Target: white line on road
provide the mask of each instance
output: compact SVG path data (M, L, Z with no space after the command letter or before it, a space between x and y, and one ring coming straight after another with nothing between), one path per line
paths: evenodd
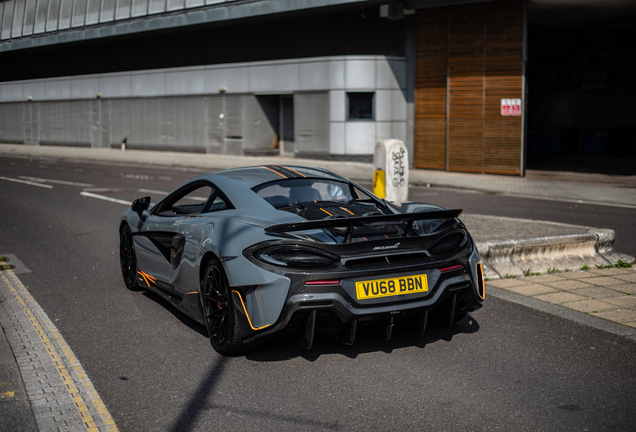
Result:
M117 203L127 205L131 205L131 202L126 201L100 195L95 194L88 192L82 191L84 192L80 192L80 195L99 199L103 200Z
M25 180L16 179L4 177L0 176L0 179L25 184L51 189L54 186L38 183L37 183Z
M156 194L167 195L169 192L155 190L147 189L138 189L138 192Z
M33 181L45 183L51 183L67 185L85 187L93 187L93 185L92 184L80 183L64 181L60 180L50 179L45 179L33 177L25 176L19 176L20 178Z

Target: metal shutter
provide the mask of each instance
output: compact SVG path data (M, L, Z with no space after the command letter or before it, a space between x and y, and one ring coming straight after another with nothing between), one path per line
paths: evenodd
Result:
M329 94L326 92L312 92L310 93L295 93L294 98L294 119L296 151L299 154L329 154Z

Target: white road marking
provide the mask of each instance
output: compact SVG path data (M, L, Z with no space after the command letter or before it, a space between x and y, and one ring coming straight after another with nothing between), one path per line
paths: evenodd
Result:
M71 182L59 180L51 179L45 179L33 177L25 176L19 176L20 178L33 181L45 183L50 183L67 185L85 187L92 187L95 186L91 184Z
M80 195L99 199L103 200L117 203L129 206L131 202L126 201L100 195L94 194L89 192L83 191L84 192L80 192Z
M38 183L37 183L25 180L16 179L4 177L0 176L0 179L25 184L51 189L54 186Z
M166 195L170 192L147 189L138 189L138 192L155 194Z

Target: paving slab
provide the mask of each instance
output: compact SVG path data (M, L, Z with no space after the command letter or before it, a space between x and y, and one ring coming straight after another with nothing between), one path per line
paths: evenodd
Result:
M563 303L563 306L572 309L582 312L589 313L602 311L611 310L615 309L615 305L607 303L603 301L597 300L591 299L593 300L583 300Z
M579 289L571 290L572 293L585 296L592 299L602 299L612 297L623 296L624 293L611 289L599 287L591 287L589 288L583 288Z
M586 297L579 295L567 292L562 291L560 292L555 292L555 293L539 295L534 297L540 300L552 303L558 304L562 304L579 300L586 300Z

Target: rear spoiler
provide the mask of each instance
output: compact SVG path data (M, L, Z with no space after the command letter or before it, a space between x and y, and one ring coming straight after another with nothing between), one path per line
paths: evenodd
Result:
M264 229L268 232L282 233L296 231L331 228L338 227L347 227L344 243L350 243L352 236L354 226L378 226L407 224L403 236L409 235L416 220L449 219L456 218L464 211L461 209L453 209L451 210L446 210L385 215L327 219L304 221L293 223L275 225Z

